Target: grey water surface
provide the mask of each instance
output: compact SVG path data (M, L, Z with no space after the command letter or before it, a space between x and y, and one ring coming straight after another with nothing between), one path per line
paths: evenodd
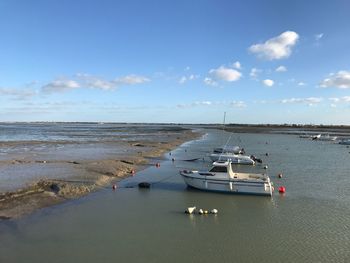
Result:
M293 135L263 134L233 134L207 129L204 138L184 144L162 160L160 168L152 166L120 182L115 192L109 186L83 198L52 207L43 209L27 217L18 220L0 221L0 262L201 262L350 262L350 159L349 148L328 142L319 142L299 138ZM276 188L282 185L286 187L286 193L282 196L276 191L272 197L210 193L187 188L178 172L182 169L206 169L210 163L202 160L191 162L183 161L188 159L205 157L210 150L226 141L231 135L230 144L242 145L248 154L253 154L263 159L263 164L252 167L246 166L234 166L238 170L269 174ZM189 206L206 209L216 208L220 211L217 215L188 215L183 212ZM143 181L153 183L151 189L139 189L134 186ZM277 178L277 173L282 173L284 178ZM262 169L267 164L269 169Z

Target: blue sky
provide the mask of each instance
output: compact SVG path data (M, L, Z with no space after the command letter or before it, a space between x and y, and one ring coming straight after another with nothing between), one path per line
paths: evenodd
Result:
M344 1L193 1L150 1L34 0L30 1L0 0L0 121L77 121L134 122L220 123L226 111L228 123L277 123L350 124L350 1Z

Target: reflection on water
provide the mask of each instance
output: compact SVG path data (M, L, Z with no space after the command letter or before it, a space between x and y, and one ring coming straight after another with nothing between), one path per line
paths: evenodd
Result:
M116 191L107 188L84 198L42 210L26 218L15 221L1 221L0 226L0 262L42 262L43 258L55 262L237 262L349 262L350 256L350 200L349 191L350 183L348 173L350 166L348 149L339 145L304 140L291 135L245 134L232 136L232 144L239 144L245 148L247 152L263 159L263 165L253 167L236 166L237 170L250 170L262 173L264 163L269 165L268 172L276 187L284 185L288 191L282 196L277 193L271 198L265 197L234 195L204 192L187 188L178 173L180 169L190 168L203 169L209 164L203 161L191 162L180 161L192 157L203 156L221 140L221 132L208 131L208 135L201 140L186 144L166 156L167 160L161 163L161 168L151 167L141 172L134 177L122 181ZM182 212L189 206L206 209L216 208L220 211L217 215L187 215ZM142 181L154 182L151 189L126 188ZM285 175L281 180L276 177L281 172Z

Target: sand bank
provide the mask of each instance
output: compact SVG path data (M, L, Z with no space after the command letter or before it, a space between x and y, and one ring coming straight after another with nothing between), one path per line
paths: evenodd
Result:
M169 131L160 131L159 139L150 139L146 137L142 140L138 140L115 142L105 142L97 144L104 147L105 143L111 148L119 149L118 147L123 149L122 151L108 152L108 154L101 154L101 158L88 156L74 155L74 159L64 159L59 153L56 157L50 152L46 155L39 155L25 154L21 153L12 155L13 159L8 159L0 160L0 168L17 171L36 172L41 173L40 179L34 181L19 189L0 193L0 219L6 219L17 218L31 213L37 209L58 204L67 200L81 197L91 192L110 185L114 182L131 175L133 170L137 171L145 167L150 164L150 158L160 157L167 152L172 150L184 142L198 138L201 134L188 130L173 130ZM57 176L47 176L43 173L50 173L55 172ZM25 142L29 145L38 145L38 142ZM65 171L65 176L60 176L60 171Z

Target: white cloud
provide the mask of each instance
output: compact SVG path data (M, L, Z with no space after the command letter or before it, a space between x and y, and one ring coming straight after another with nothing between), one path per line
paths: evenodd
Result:
M179 81L180 84L184 84L186 82L187 78L186 76L182 76Z
M23 100L28 99L38 94L38 92L37 91L30 88L21 88L23 89L15 88L6 88L0 87L0 96L8 96L16 100Z
M243 101L234 101L230 102L220 101L198 101L194 102L186 104L180 104L176 105L176 107L181 108L186 108L201 107L205 107L224 106L229 106L237 108L244 108L247 106L245 102Z
M298 86L305 86L307 84L303 82L298 82Z
M258 77L258 73L259 74L263 71L261 70L256 68L252 68L249 75L254 79L255 79Z
M331 102L336 103L350 103L350 96L342 96L344 97L335 98L337 97L329 98L329 99Z
M132 74L123 77L117 78L113 81L116 82L114 83L121 84L129 85L140 84L151 81L146 77Z
M317 34L314 36L316 41L318 41L325 35L322 33L318 34Z
M240 101L233 101L229 104L233 107L238 108L244 108L248 106L244 103L246 102Z
M198 101L188 104L178 104L177 107L180 108L188 108L200 106L209 106L213 105L213 102L209 101Z
M192 74L188 76L182 76L179 81L180 84L183 84L188 81L194 80L199 78L199 75L196 75Z
M299 36L296 32L292 31L287 31L276 37L269 39L265 43L255 44L249 47L249 51L256 54L260 58L269 60L273 60L285 58L289 57L292 51L292 47L297 43Z
M280 101L281 103L285 104L289 103L290 104L307 104L311 106L315 104L317 104L323 101L323 99L319 97L310 97L308 98L296 98L284 99Z
M219 84L211 78L207 77L203 80L206 85L212 86L216 86Z
M71 90L76 89L81 87L79 83L76 81L74 80L62 79L60 80L55 80L50 82L42 87L42 90L45 92L51 93L52 92L62 92Z
M241 65L239 61L237 61L233 63L232 66L232 67L237 69L241 69Z
M280 66L276 68L275 71L278 72L286 72L287 70L288 69L284 66Z
M350 71L340 71L334 74L334 73L329 74L329 77L321 81L320 86L320 87L324 88L333 87L341 89L346 89L350 88Z
M265 86L272 87L274 85L274 81L270 79L265 79L264 81L263 79L263 83Z
M213 76L214 79L223 81L232 82L239 80L242 75L240 72L234 69L223 67L225 66L220 66L219 68L215 69L211 69L209 72L209 74Z
M188 66L186 67L185 67L184 71L189 71L190 69L190 67Z

